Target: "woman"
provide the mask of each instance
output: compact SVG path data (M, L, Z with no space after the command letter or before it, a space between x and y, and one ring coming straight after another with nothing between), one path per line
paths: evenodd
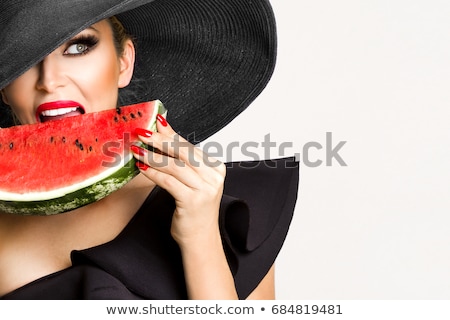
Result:
M267 1L196 0L98 1L83 2L39 0L27 4L15 1L3 1L0 5L2 28L0 39L6 49L1 52L1 69L2 123L8 123L7 109L16 123L34 123L103 110L139 101L161 99L169 111L169 118L158 117L157 133L135 128L143 142L162 152L152 152L133 146L141 173L125 186L102 200L67 213L53 216L21 216L0 214L0 297L12 299L197 299L274 298L274 262L286 235L296 200L298 166L289 159L260 162L221 164L190 144L201 141L218 131L248 106L264 87L271 76L275 58L275 30L272 11ZM178 134L189 139L182 148L163 148L180 139Z

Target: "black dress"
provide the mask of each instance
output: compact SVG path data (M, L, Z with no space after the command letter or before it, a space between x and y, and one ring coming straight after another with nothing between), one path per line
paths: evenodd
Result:
M73 251L71 255L72 263L71 267L36 280L5 295L4 299L187 299L182 263L179 248L170 235L171 216L174 210L174 200L166 191L156 187L129 223L115 239L99 246L79 251ZM273 160L229 163L220 210L220 228L227 259L233 274L239 298L244 300L259 283L269 270L280 250L287 234L294 210L297 196L299 172L298 162L291 158Z

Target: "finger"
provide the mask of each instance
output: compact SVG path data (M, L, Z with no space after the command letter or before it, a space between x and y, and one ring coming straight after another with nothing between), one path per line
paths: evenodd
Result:
M176 133L163 117L164 116L158 115L157 118L157 132L152 132L137 127L136 132L140 137L143 142L151 146L172 157L179 158L185 162L189 160L195 160L190 162L198 162L201 155L195 148L193 145ZM194 154L197 159L193 159Z
M140 170L141 174L142 174L152 181L157 185L166 190L176 199L182 199L183 196L189 196L192 191L192 189L173 176L170 175L151 167L144 163L138 160L137 166Z
M196 147L178 135L173 139L160 133L152 136L152 143L151 145L161 151L162 153L179 160L182 165L190 168L201 177L206 182L212 185L215 185L223 180L225 169L223 164L219 161L209 156L200 149Z
M158 125L158 132L154 133L143 129L135 129L143 142L159 150L164 154L166 154L172 157L178 158L201 174L206 170L209 171L209 167L223 174L225 170L223 164L217 159L210 156L177 134L162 116L159 116L157 121Z
M153 152L137 146L132 146L131 149L136 159L137 159L142 163L150 167L154 170L156 170L166 174L172 176L188 187L196 189L200 189L202 184L204 182L201 176L198 175L194 170L179 159L175 158L169 157L165 155Z
M166 139L164 146L159 145L162 149L162 151L173 157L177 157L179 158L193 167L199 167L200 163L204 163L211 167L220 166L220 161L208 155L175 132L164 117L161 115L157 115L157 126L158 132L174 140L168 144Z

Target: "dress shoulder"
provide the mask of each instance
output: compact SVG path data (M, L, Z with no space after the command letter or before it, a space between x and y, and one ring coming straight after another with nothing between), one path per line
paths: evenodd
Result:
M248 296L259 283L273 264L286 238L293 215L297 198L299 177L299 164L292 158L281 158L283 159L259 161L229 163L225 183L224 196L221 209L221 224L230 266L233 272L239 297L244 298Z

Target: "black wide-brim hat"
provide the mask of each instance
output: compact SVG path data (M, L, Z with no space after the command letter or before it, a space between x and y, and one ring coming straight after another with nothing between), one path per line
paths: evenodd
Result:
M72 37L91 25L110 16L116 16L122 23L129 34L134 38L136 47L136 60L135 73L131 84L120 93L122 105L160 98L168 110L168 120L176 131L193 142L200 142L220 130L246 108L262 92L273 72L276 53L276 30L274 16L269 1L265 0L54 0L1 0L0 8L0 90L7 85ZM11 117L6 106L0 107L0 126L12 125Z

